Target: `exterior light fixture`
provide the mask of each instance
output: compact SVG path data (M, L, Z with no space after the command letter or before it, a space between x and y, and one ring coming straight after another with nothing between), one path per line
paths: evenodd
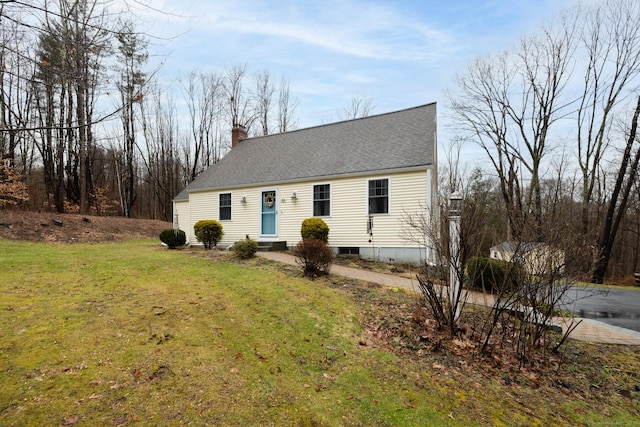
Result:
M463 199L462 194L456 191L450 195L449 200L449 216L451 217L460 216L462 211Z

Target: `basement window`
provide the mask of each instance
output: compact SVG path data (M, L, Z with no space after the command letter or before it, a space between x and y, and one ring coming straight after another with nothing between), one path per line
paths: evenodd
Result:
M338 250L338 255L359 255L359 247L339 247Z

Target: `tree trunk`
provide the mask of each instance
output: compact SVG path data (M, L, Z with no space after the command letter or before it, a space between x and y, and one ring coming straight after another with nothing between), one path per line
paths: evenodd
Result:
M609 203L597 251L597 256L592 278L593 283L603 283L609 264L612 250L620 223L625 213L629 195L635 180L637 176L638 166L640 159L640 145L636 140L638 122L640 115L640 97L638 97L637 105L635 109L627 142L618 172L615 184ZM634 144L638 145L635 155L631 155Z

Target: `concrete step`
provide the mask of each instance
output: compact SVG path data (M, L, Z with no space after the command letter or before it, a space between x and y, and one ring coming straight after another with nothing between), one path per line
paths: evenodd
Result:
M287 246L286 241L258 241L258 251L262 252L277 251L287 251Z

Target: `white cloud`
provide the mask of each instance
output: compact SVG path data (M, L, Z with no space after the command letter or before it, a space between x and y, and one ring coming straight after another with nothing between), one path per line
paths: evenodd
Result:
M336 2L321 2L322 7L312 7L302 8L290 6L264 7L263 3L241 1L223 5L215 3L208 8L209 12L197 21L200 29L207 29L218 34L238 34L289 40L336 53L361 58L398 61L423 59L430 56L425 54L424 46L446 48L448 36L440 31L401 14L389 6L368 6L355 2L344 1Z

